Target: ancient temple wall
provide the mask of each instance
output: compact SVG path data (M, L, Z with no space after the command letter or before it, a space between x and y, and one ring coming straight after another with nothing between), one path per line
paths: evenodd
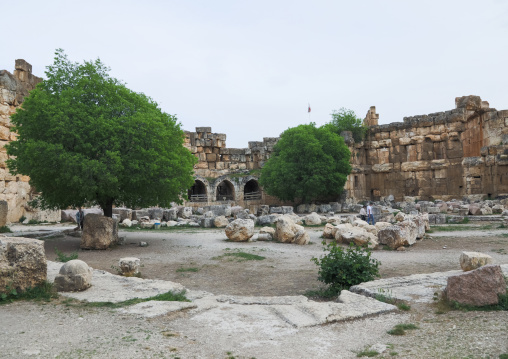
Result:
M24 60L16 60L14 73L12 74L5 70L0 70L0 200L5 200L8 204L8 209L7 222L17 222L21 216L31 219L53 221L60 221L60 211L35 211L26 204L32 198L34 194L29 184L29 177L18 175L14 176L8 170L6 163L8 156L6 152L5 145L16 138L16 134L12 130L13 125L11 124L10 117L22 104L24 99L28 94L42 79L32 75L32 66Z

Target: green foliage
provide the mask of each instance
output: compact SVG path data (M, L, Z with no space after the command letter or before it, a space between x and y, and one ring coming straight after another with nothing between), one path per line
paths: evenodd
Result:
M19 219L19 223L21 223L25 221L26 219L26 218L23 214Z
M200 269L196 267L185 268L181 267L183 268L179 268L175 271L178 272L198 272Z
M53 298L57 298L58 296L56 292L54 291L52 283L46 281L38 286L32 288L30 287L23 291L19 291L14 288L10 286L6 286L6 293L0 293L0 304L10 303L16 300L22 300L49 301Z
M351 170L349 161L350 153L342 138L324 128L317 128L314 123L290 128L282 133L279 141L274 147L273 153L262 169L259 182L267 193L280 199L291 201L299 199L303 202L336 197L342 194L344 185Z
M8 156L15 156L7 161L11 173L30 176L30 183L42 195L31 204L41 208L60 208L99 205L107 216L111 216L112 206L122 204L131 208L157 205L168 208L172 202L181 202L181 197L193 183L193 165L197 160L183 145L184 135L175 117L162 112L156 103L144 94L131 91L123 84L108 74L109 69L98 59L81 64L70 62L62 50L57 50L53 65L47 66L46 79L30 92L23 105L11 118L19 137L7 146Z
M344 108L342 108L338 111L333 111L332 115L332 121L325 125L328 129L337 134L340 135L341 132L346 131L351 131L354 139L357 143L361 142L364 138L368 128L363 125L363 120L357 117L354 111Z
M357 352L357 357L374 357L378 355L380 353L374 350L364 350L358 353Z
M12 233L11 229L7 226L1 226L0 229L0 233Z
M398 324L392 329L387 332L388 334L393 335L404 335L406 334L406 330L412 330L419 329L419 327L413 324Z
M66 255L55 247L55 253L57 256L57 258L55 260L59 262L64 262L64 263L78 258L78 254L77 252L73 252L69 255Z
M236 251L238 252L225 253L224 255L212 258L213 259L221 259L225 257L231 257L235 258L239 261L256 260L263 260L267 258L265 257L253 254L240 251Z
M338 294L343 289L348 289L352 286L360 283L369 281L379 276L379 261L370 257L372 253L369 248L363 248L351 243L349 247L344 249L335 242L327 244L323 240L324 250L330 252L318 259L314 257L310 260L320 267L318 274L318 280L330 286L331 290Z

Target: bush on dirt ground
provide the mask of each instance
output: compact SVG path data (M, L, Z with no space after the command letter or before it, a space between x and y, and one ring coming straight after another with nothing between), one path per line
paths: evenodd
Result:
M344 249L335 242L327 244L323 240L324 250L330 252L318 259L314 257L311 260L320 267L318 274L318 280L330 286L327 290L339 294L342 289L348 289L352 286L368 281L372 280L376 277L379 277L379 261L371 258L371 251L367 248L363 248L351 243L348 248Z

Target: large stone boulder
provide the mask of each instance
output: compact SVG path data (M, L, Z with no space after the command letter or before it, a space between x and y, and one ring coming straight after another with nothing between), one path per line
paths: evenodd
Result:
M315 212L313 212L306 216L304 220L306 225L321 225L321 217Z
M504 278L503 273L499 265L487 265L477 269L458 275L448 277L445 293L446 298L450 301L455 301L461 304L476 306L494 305L499 303L498 294L506 294L506 282Z
M118 223L111 218L96 214L90 214L85 217L83 232L81 239L80 249L106 249L118 242L118 237L117 235L118 231L116 228Z
M22 291L30 287L34 287L43 283L47 278L47 265L43 241L35 239L18 237L17 238L9 237L0 237L0 293L5 293L10 288Z
M93 270L82 260L74 259L76 260L71 260L62 265L58 274L55 278L54 284L57 291L62 292L72 292L85 290L91 286L92 276Z
M113 212L111 213L119 215L119 219L122 223L125 219L132 220L132 209L126 208L113 208Z
M271 215L258 216L258 224L262 226L264 226L274 224L278 216L276 215L271 214Z
M192 207L181 207L178 212L178 214L181 218L188 219L192 216Z
M178 218L178 208L174 207L176 208L171 208L163 211L163 220L168 221L176 221Z
M325 226L322 236L323 238L328 239L332 239L335 237L336 227L333 225L329 223L328 222Z
M470 271L481 267L485 265L492 264L492 257L486 254L478 252L462 252L462 253L459 259L462 270L466 271Z
M254 222L250 219L236 219L227 225L225 229L226 236L232 241L239 242L248 241L254 234Z
M386 245L393 249L396 249L402 246L413 245L416 241L416 225L412 222L405 221L398 223L400 224L387 227L378 231L378 242L381 244ZM401 224L406 223L403 225Z
M274 238L279 241L285 243L296 243L301 245L306 244L311 240L308 234L302 226L297 224L288 216L282 216L277 219L275 233Z
M352 242L359 246L367 246L372 249L376 249L379 244L375 235L369 232L362 228L358 227L353 227L347 231L343 232L341 236L341 243L348 244Z
M231 215L231 205L227 204L229 205L214 205L206 206L202 209L206 212L208 211L212 211L215 217L217 216L221 216L230 217Z
M219 216L214 218L214 223L215 227L219 228L223 228L227 226L229 223L228 219L224 216Z
M354 226L349 223L346 223L342 224L336 225L332 232L333 234L334 232L334 237L337 243L343 243L342 238L342 234L343 234L351 230L353 227Z

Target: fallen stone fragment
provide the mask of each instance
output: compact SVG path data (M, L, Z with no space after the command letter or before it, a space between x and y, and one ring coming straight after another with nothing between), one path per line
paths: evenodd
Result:
M85 290L92 286L92 276L93 270L82 260L75 259L67 262L61 266L59 273L55 278L54 285L57 291L62 292L76 292Z
M139 258L131 257L124 257L119 260L119 266L121 271L124 276L135 276L135 275L139 274L140 263L140 259Z
M447 286L445 290L445 295L448 300L457 302L461 304L476 306L494 305L499 303L498 294L506 294L506 283L500 265L487 265L459 275L448 277Z
M486 254L478 252L462 252L462 253L459 259L462 270L466 271L470 271L481 267L485 265L492 264L492 257Z
M226 236L232 241L238 242L242 242L247 241L254 235L254 222L250 219L237 219L227 225L225 229Z

